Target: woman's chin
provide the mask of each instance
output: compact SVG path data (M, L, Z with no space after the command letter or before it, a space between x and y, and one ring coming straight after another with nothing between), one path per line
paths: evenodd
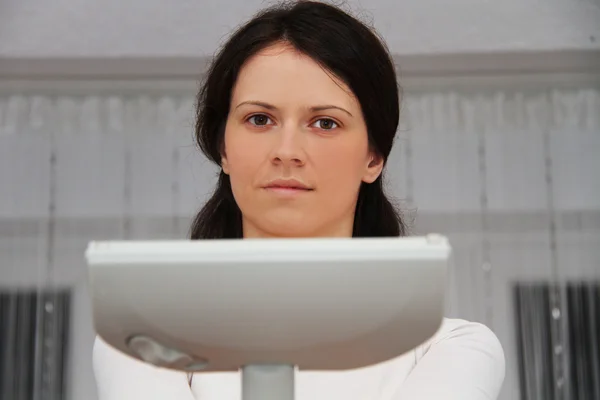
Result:
M317 229L310 229L310 227L304 227L296 225L290 224L281 224L279 223L272 226L265 226L264 232L266 237L283 238L299 238L312 237L316 236Z
M249 224L248 229L244 228L245 236L248 237L254 236L263 237L298 238L318 236L318 232L323 228L310 223L311 222L306 216L290 215L287 216L279 215L266 218L264 217L260 219L260 224Z

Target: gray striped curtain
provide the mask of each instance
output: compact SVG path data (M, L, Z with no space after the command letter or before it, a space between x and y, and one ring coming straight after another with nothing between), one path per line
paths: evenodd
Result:
M546 283L528 284L516 284L514 292L521 392L521 400L561 400L565 399L592 400L600 400L600 282L570 282L562 286L550 285ZM566 304L562 307L564 315L558 309L552 308L551 296L561 296ZM564 378L554 379L558 376Z
M69 338L70 290L44 291L5 290L0 292L0 399L21 400L60 400L65 398L66 382L66 366Z

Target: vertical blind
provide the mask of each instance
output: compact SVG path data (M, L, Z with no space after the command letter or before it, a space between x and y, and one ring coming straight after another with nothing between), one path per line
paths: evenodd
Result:
M70 313L70 292L64 290L7 290L0 292L0 398L15 400L63 400L66 395L66 368L69 339Z

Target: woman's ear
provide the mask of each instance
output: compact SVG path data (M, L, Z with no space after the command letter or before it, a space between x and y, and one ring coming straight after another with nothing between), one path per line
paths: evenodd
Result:
M371 151L371 153L368 164L364 175L362 179L364 183L372 183L379 177L382 172L384 164L383 157Z
M224 153L221 156L221 166L222 170L225 174L229 175L229 167L227 158Z

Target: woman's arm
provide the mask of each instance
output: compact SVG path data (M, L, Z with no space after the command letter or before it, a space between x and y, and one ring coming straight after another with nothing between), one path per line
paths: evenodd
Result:
M93 351L93 365L99 400L127 400L131 399L158 400L194 400L184 373L159 368L139 361L113 348L97 336Z
M443 324L439 331L429 342L417 349L417 362L413 370L391 399L396 400L495 400L499 394L505 375L505 361L503 349L499 341L493 332L482 324L468 322L463 320L453 320L447 319Z

